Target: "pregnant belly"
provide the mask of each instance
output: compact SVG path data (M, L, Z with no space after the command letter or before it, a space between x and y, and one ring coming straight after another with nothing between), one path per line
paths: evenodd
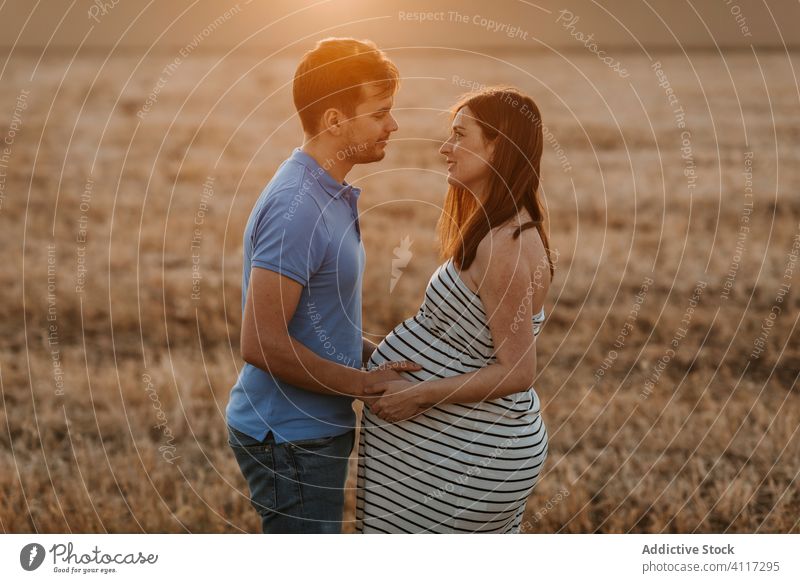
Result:
M407 360L412 361L422 366L423 370L414 373L416 379L423 380L453 376L475 371L490 363L486 358L467 353L459 348L459 341L447 337L443 338L434 334L412 318L400 324L386 336L373 353L367 365L368 370L374 368L385 362ZM414 378L401 373L410 380Z
M465 353L457 349L446 339L436 337L414 320L410 319L399 325L384 338L372 355L367 364L367 369L372 369L385 362L407 360L414 362L422 366L422 370L412 373L400 372L401 376L410 381L424 381L473 372L489 364L489 360ZM539 400L534 389L530 389L481 403L454 405L440 405L436 408L443 412L450 412L460 417L465 414L464 407L468 405L473 411L467 415L482 423L496 421L501 417L526 418L531 422L539 415Z

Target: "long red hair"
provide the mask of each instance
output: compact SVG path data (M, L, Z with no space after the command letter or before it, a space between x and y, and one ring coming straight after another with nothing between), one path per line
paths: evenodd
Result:
M522 208L527 209L532 220L518 226L513 235L515 240L524 229L536 227L546 250L551 279L555 271L545 224L545 214L539 198L540 164L543 148L543 132L539 109L530 97L511 87L491 87L481 91L464 95L451 110L452 118L464 107L470 108L471 116L480 126L485 140L494 142L494 152L490 164L492 172L489 178L487 195L482 203L464 187L449 185L442 213L437 226L441 254L444 259L452 259L461 271L468 269L474 259L479 243L491 230L514 218Z

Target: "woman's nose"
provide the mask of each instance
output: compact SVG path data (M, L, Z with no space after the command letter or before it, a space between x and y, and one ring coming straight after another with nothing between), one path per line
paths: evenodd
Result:
M447 140L442 143L442 145L439 150L439 153L445 155L449 152L451 151L449 140Z

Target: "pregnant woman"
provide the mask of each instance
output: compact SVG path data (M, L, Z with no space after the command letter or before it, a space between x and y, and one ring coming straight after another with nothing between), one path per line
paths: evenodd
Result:
M422 371L401 373L406 380L389 381L374 388L384 395L365 407L359 445L356 527L358 532L518 533L527 499L536 484L547 454L548 436L540 412L540 400L532 386L536 373L535 339L545 318L543 304L554 270L538 194L543 139L539 110L531 98L512 88L491 88L467 96L453 107L452 133L439 151L447 158L449 187L438 228L444 262L431 277L418 313L397 326L371 354L369 369L389 361L410 360L422 365Z

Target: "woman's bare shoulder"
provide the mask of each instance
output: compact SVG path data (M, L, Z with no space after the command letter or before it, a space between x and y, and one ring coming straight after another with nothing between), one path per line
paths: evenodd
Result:
M514 238L515 226L506 224L495 228L487 234L477 247L474 263L475 268L470 270L473 274L473 278L475 282L485 281L490 272L494 278L509 279L513 276L527 275L532 278L535 266L539 260L540 255L544 253L544 247L536 229L530 228L523 231L518 236Z

